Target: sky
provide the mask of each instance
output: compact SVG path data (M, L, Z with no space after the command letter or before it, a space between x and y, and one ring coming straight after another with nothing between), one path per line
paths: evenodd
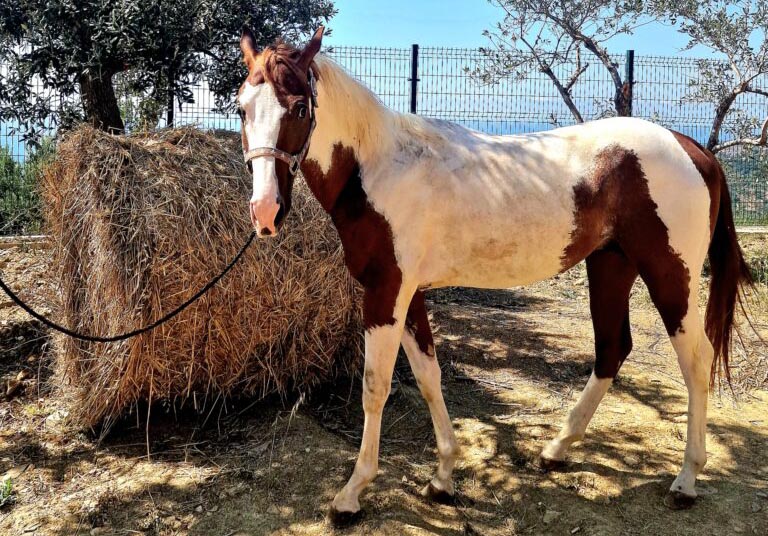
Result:
M335 5L339 12L331 21L332 34L324 41L325 45L350 45L396 47L407 47L415 43L423 46L478 47L489 43L481 33L502 19L502 11L485 0L335 0ZM638 54L672 56L707 56L706 50L682 51L686 43L686 38L671 27L660 24L651 24L638 29L634 36L619 36L608 42L609 51L619 53L631 48Z

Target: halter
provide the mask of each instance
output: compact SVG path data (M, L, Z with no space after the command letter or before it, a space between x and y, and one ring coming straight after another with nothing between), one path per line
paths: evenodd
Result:
M316 125L315 109L318 107L317 102L317 97L316 78L311 67L308 72L308 79L310 90L310 116L311 120L310 129L302 148L298 153L292 154L275 147L259 147L248 151L244 151L244 157L246 164L257 158L266 157L270 157L285 162L289 167L289 171L293 176L297 173L308 152L312 135Z

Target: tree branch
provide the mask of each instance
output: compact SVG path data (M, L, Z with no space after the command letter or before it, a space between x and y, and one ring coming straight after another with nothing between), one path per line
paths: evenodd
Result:
M549 77L560 94L562 99L570 111L577 123L583 123L584 120L573 99L570 93L570 86L567 88L563 85L557 76L552 70L550 65L543 61L536 50L525 38L521 31L521 41L527 46L539 65L541 71Z
M577 81L580 76L586 71L589 66L589 63L585 63L584 66L580 65L581 61L580 60L580 55L577 54L578 59L577 60L577 68L574 72L571 77L566 84L565 87L569 92L573 87Z
M220 62L224 62L226 60L225 59L219 56L210 50L206 49L200 49L197 51L215 60Z
M547 9L544 15L559 26L575 40L582 42L586 48L596 56L603 64L607 70L615 86L614 103L616 111L619 115L629 115L629 104L625 98L624 85L616 64L611 59L609 53L592 38L573 26L568 21L557 16Z
M741 145L760 146L766 146L768 143L768 119L767 117L762 126L761 135L757 138L744 138L730 141L717 145L711 149L710 149L713 154L728 148Z
M768 90L764 90L759 88L754 88L750 86L748 86L745 90L745 92L752 93L768 97Z

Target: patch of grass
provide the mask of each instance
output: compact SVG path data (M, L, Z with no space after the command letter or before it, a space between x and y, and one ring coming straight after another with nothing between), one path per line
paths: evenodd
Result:
M24 413L31 417L36 417L46 415L45 409L35 402L31 404L26 404L23 408Z
M748 260L755 283L759 284L768 285L768 252L765 252L764 257L757 256Z
M5 478L0 485L0 508L13 503L15 499L14 495L12 479L10 478Z

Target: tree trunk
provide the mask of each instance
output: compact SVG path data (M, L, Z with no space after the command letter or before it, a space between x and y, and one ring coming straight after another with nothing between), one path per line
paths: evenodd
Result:
M708 150L712 151L719 143L720 132L725 118L738 95L737 91L732 91L720 101L716 109L715 115L706 147Z
M168 89L167 116L166 126L170 128L174 127L174 119L175 121L174 115L175 107L174 109L175 97L172 87Z
M169 69L167 80L168 87L167 90L167 127L171 128L175 126L174 124L175 118L174 116L175 108L174 73L173 69Z
M614 97L614 104L618 116L629 117L632 115L632 88L630 83L626 82L617 87Z
M125 129L112 82L112 74L104 73L97 78L87 74L80 75L80 85L82 102L87 121L96 128L112 133L123 134Z

